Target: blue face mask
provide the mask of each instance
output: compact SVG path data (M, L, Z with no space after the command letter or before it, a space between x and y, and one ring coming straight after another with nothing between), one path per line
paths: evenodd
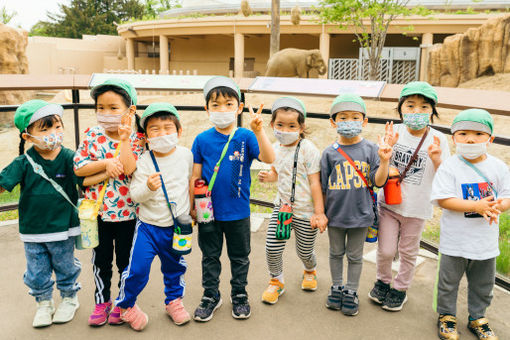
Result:
M363 121L339 121L341 122L336 122L337 128L337 133L346 138L353 138L359 135L362 131L362 127Z

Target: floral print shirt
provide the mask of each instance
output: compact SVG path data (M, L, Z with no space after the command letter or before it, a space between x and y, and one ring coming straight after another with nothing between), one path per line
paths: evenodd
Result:
M135 219L137 211L137 204L132 201L129 192L129 188L131 177L123 174L118 177L109 179L103 202L103 208L99 213L103 221L110 222L120 222ZM74 159L74 166L75 170L80 168L94 161L102 160L106 158L113 158L119 141L110 138L101 126L96 126L86 130L84 139L75 154ZM143 152L143 144L139 142L143 139L143 134L133 133L130 138L131 147L136 161ZM86 199L97 200L102 189L104 182L92 186L86 187L84 194Z

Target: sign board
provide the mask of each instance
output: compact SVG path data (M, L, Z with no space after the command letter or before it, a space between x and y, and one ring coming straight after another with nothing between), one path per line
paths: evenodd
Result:
M118 74L98 73L94 73L91 78L89 85L91 87L100 84L106 80L112 78L127 80L138 90L175 90L202 91L204 84L214 76L182 75L164 75L142 74Z
M363 97L373 98L377 98L387 82L381 81L367 81L345 80L323 79L313 79L274 77L257 77L254 82L249 88L249 92L293 93L298 94L336 96L342 93L355 93Z

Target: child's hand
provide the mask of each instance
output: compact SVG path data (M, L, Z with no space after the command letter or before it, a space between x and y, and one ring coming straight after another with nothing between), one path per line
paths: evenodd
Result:
M193 221L196 222L197 212L196 214L196 209L192 208L191 210L190 208L190 216L191 216Z
M382 162L383 161L389 161L392 155L392 150L393 152L392 146L389 145L386 141L386 135L384 139L379 136L378 137L378 146L379 144L378 154Z
M256 133L262 131L263 126L263 122L261 114L263 108L263 104L261 104L259 108L255 114L251 105L249 107L249 111L251 119L250 126L253 132Z
M129 114L124 114L121 119L121 124L118 129L118 132L120 140L125 142L128 141L130 136L132 132L132 119L131 114L127 113Z
M399 134L393 130L393 122L390 123L386 122L385 127L385 134L383 139L385 143L392 147L395 145L398 140L399 136Z
M491 224L496 217L501 213L501 211L497 209L497 206L498 202L494 200L493 201L493 196L488 196L475 202L475 212L483 216Z
M107 160L106 167L106 172L108 176L109 177L114 178L118 177L125 172L123 166L118 157L114 157L116 158L110 158Z
M258 172L258 178L259 182L264 183L273 182L277 180L277 179L275 175L277 174L272 171L265 171L263 170Z
M436 136L433 137L434 140L433 144L431 144L428 148L428 154L430 159L434 162L440 162L441 155L442 151L440 147L440 139Z
M326 230L328 222L328 220L325 214L321 213L322 214L315 214L310 218L311 228L314 229L318 228L320 232L321 233L322 233Z
M147 186L151 191L155 191L159 189L162 185L160 174L162 174L160 172L156 172L156 173L150 175L147 180Z

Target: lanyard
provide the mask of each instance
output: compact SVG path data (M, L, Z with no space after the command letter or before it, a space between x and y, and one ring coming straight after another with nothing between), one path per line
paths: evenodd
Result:
M350 164L356 171L359 176L364 182L370 193L375 203L374 192L372 186L370 186L367 180L363 174L356 166L354 162L342 149L338 143L335 143L333 146Z
M172 210L172 206L170 201L168 195L164 182L162 175L160 173L160 177L162 185L161 187L163 191L168 207L169 207L173 222L175 227L178 228L178 223L177 225L176 220ZM160 172L159 166L153 153L152 150L149 150L150 155L154 165L157 172Z
M227 151L229 144L233 137L237 129L238 128L234 128L230 134L228 140L223 149L220 158L216 164L214 168L214 171L209 184L208 187L208 192L211 193L218 173L220 165Z
M290 200L291 204L294 203L295 195L295 189L297 173L298 159L299 152L302 139L300 139L296 147L294 158L293 168L292 177L292 182L291 195Z

